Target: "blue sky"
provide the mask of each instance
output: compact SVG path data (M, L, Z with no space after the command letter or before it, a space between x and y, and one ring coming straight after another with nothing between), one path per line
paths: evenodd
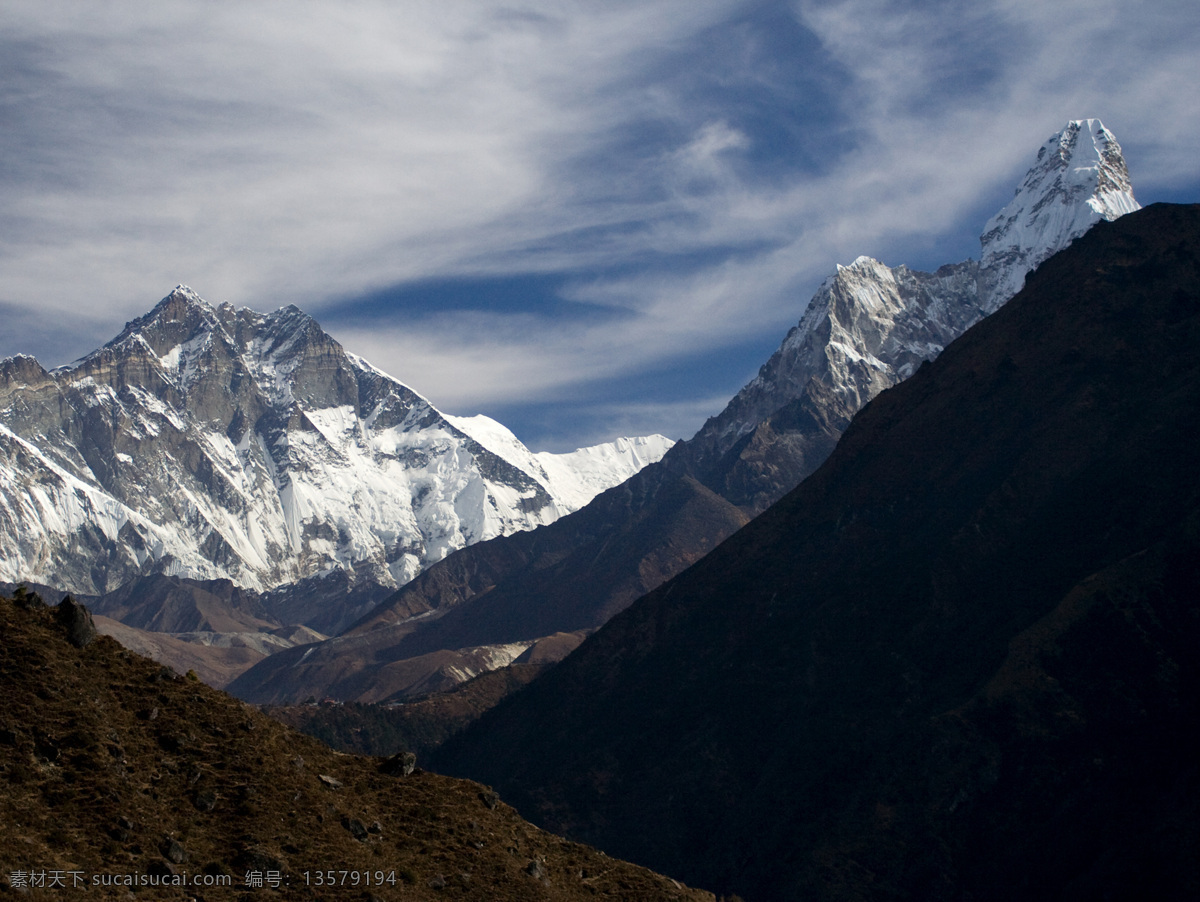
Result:
M210 300L265 310L296 302L350 349L412 386L449 414L491 414L536 449L562 450L623 434L689 436L755 374L830 271L862 254L923 269L977 255L982 223L1004 204L1042 142L1072 118L1100 117L1123 145L1139 201L1200 201L1200 6L1191 1L1135 4L1099 0L966 2L658 0L487 2L165 2L146 4L0 0L0 354L33 353L47 366L67 362L106 341L182 281Z

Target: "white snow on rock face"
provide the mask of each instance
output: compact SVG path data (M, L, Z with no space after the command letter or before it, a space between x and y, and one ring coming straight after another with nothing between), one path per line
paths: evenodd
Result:
M1109 221L1140 208L1133 194L1125 160L1115 138L1098 119L1070 121L1065 129L1045 142L1011 202L988 222L981 237L980 294L987 312L994 311L1021 289L1027 273L1053 254L1061 250L1102 219Z
M25 355L0 361L0 579L34 581L99 595L147 572L231 580L250 589L267 589L340 568L387 585L397 585L464 545L550 522L664 455L670 443L660 436L626 439L561 455L533 454L505 428L487 417L445 417L420 395L346 351L295 306L267 314L210 305L182 285L105 347L51 374ZM794 399L815 397L834 434L875 394L906 377L968 327L1015 295L1030 270L1100 221L1137 209L1119 144L1098 120L1078 120L1045 143L1010 203L988 223L981 238L982 258L923 273L861 257L826 280L778 351L720 415L709 420L692 442L701 458L718 458Z
M947 344L984 316L998 309L1022 288L1027 274L1102 219L1111 220L1140 207L1133 195L1126 165L1116 138L1096 119L1072 121L1043 145L1011 202L988 222L981 237L981 260L943 266L935 273L914 272L903 265L893 268L864 255L837 270L812 297L798 325L791 330L779 349L719 415L710 419L691 442L704 459L717 459L786 404L803 397L818 398L828 420L839 433L870 398L912 374L922 361L936 357Z
M128 325L118 338L79 361L50 373L28 356L0 362L0 579L34 581L85 594L101 594L150 571L203 579L226 578L249 589L264 590L341 568L386 586L406 583L425 567L468 544L551 522L665 453L670 443L660 437L624 440L567 455L535 455L494 420L446 418L422 396L346 351L295 306L267 314L210 304L180 285L150 313Z
M705 458L717 459L789 402L805 397L818 400L825 419L838 434L873 396L912 374L923 360L931 359L982 315L976 293L977 268L973 261L943 267L933 274L887 265L863 255L827 279L810 301L798 325L789 332L778 351L761 368L759 374L736 395L722 413L708 421L692 443L705 447Z
M621 437L613 441L562 453L530 452L508 428L487 416L459 417L446 415L447 420L489 450L535 478L544 485L561 506L564 514L581 508L601 492L623 482L644 467L661 459L675 442L659 434L632 438Z

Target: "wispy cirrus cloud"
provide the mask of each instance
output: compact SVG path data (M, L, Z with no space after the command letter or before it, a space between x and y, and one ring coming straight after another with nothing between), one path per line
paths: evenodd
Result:
M254 299L278 291L307 299L464 267L561 226L560 204L574 200L554 173L631 113L613 82L636 77L640 56L709 25L723 4L613 4L591 12L590 5L554 4L552 15L495 4L211 4L167 2L148 11L141 5L18 4L5 11L8 111L3 235L11 264L1 289L10 301L36 294L53 301L63 285L61 258L73 255L93 290L139 296L159 273L198 272L222 295Z
M601 432L626 407L674 424L703 421L698 405L729 396L778 343L824 275L861 253L926 268L973 254L981 223L1003 203L1040 142L1069 118L1101 116L1123 141L1141 200L1182 199L1200 186L1192 149L1200 138L1200 96L1193 90L1200 12L1192 4L1165 0L1148 10L1108 0L966 2L962 0L643 0L639 2L301 3L217 4L172 0L157 5L0 2L0 303L9 326L0 354L26 350L58 363L103 342L180 280L211 298L265 309L294 301L314 313L344 343L454 412L503 411L522 437L564 445Z

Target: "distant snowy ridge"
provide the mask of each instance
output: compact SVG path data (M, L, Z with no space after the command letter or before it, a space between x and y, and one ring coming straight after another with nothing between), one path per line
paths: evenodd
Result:
M346 351L301 310L288 306L269 314L209 304L185 286L179 286L148 314L130 323L111 343L74 363L49 373L28 356L0 362L0 579L35 581L86 594L101 594L151 571L200 579L226 578L249 589L264 590L339 569L384 586L403 585L425 567L468 544L550 522L664 454L670 443L660 437L619 441L566 455L535 455L494 420L447 418L415 391Z
M564 508L564 513L579 509L601 492L623 482L644 467L661 459L675 442L660 434L638 437L620 437L613 441L562 453L544 452L530 452L508 428L487 416L461 417L445 415L448 421L489 450L538 480Z

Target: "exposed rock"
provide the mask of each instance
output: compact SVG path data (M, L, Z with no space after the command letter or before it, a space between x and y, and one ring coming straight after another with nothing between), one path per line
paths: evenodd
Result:
M243 848L237 855L232 862L235 869L243 872L254 871L264 872L273 871L283 872L284 868L284 863L268 852L260 848L251 846Z
M167 862L160 859L150 861L146 866L146 874L152 877L169 878L174 877L176 873L175 869Z
M369 832L360 819L343 816L341 820L342 825L353 837L361 842L365 842L369 836Z
M34 610L45 606L44 602L40 594L36 592L31 592L23 585L18 585L13 593L13 598L16 604L20 607L27 610Z
M182 844L173 838L167 838L160 850L164 858L175 864L183 864L187 859L187 854Z
M108 835L119 842L125 842L130 838L133 825L127 818L120 817L114 825L107 830Z
M416 755L411 752L399 752L384 761L380 766L381 772L394 776L410 776L416 768Z
M524 871L534 879L540 881L545 881L547 878L546 870L542 862L536 859L529 861Z
M68 595L58 604L56 617L61 626L65 629L69 642L78 648L84 648L93 641L98 634L90 613L87 608L77 603Z
M201 790L194 794L193 799L193 803L197 810L207 813L212 811L216 807L217 797L216 793L212 790Z

